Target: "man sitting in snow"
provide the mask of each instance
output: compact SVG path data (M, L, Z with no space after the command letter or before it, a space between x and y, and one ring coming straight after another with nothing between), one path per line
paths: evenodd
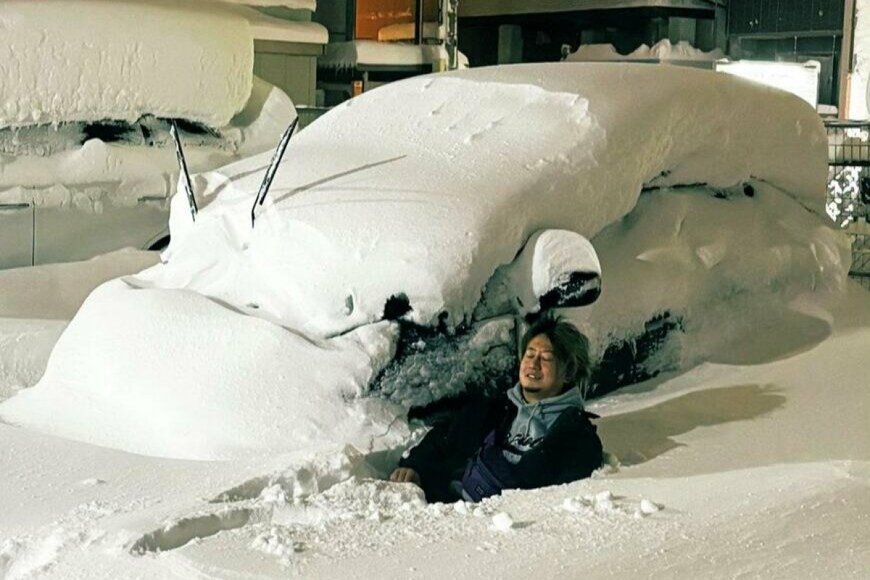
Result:
M533 488L569 482L589 476L602 463L602 446L590 417L597 417L584 411L582 390L589 378L590 370L587 339L576 327L557 318L544 316L523 335L518 384L500 397L475 400L465 406L451 422L434 427L391 474L390 481L415 483L423 488L428 501L450 502L458 500L477 501L510 488Z

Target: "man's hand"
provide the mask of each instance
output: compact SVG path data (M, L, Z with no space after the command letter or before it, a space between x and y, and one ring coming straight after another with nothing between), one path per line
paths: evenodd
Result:
M413 468L399 467L393 471L389 478L390 481L395 482L408 482L413 483L419 486L422 484L418 473Z

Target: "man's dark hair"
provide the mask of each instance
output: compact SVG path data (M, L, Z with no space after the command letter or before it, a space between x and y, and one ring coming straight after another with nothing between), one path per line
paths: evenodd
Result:
M559 368L566 378L566 386L563 391L575 385L580 386L585 398L587 384L591 374L591 367L588 338L571 323L566 321L560 316L555 316L549 313L545 313L534 322L524 334L521 340L521 353L525 353L526 349L533 338L540 335L546 336L552 344L555 358Z

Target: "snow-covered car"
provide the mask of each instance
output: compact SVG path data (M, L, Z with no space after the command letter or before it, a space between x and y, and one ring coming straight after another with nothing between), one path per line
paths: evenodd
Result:
M122 247L153 249L166 246L169 201L177 176L174 144L169 134L169 119L176 120L192 171L204 171L270 149L296 113L292 102L281 90L253 77L253 41L247 18L221 3L180 3L76 1L74 9L67 0L36 2L13 0L0 4L0 18L4 23L4 45L0 50L0 268L84 259Z
M600 365L591 389L595 392L715 357L721 344L750 336L754 327L778 316L803 292L837 291L845 284L849 255L844 239L823 218L827 138L813 109L791 95L714 72L606 63L554 63L474 69L410 79L374 90L335 109L292 139L262 205L255 204L272 154L258 155L192 179L199 211L194 221L185 195L174 196L170 222L172 241L158 266L95 289L58 341L41 382L0 405L0 419L68 437L151 455L206 459L240 457L350 443L363 450L408 443L399 433L405 413L475 388L491 388L513 380L520 316L547 306L561 306L564 291L545 301L548 291L575 280L587 302L597 294L599 260L602 294L593 305L560 311L587 332Z

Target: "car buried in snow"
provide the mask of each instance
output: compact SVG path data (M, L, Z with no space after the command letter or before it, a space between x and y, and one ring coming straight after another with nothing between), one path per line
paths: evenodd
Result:
M247 20L221 4L205 7L188 3L160 6L150 2L78 2L73 12L62 2L24 2L16 0L0 4L0 21L13 23L5 33L5 52L0 59L0 243L0 269L85 259L120 248L162 249L168 241L169 199L174 190L176 169L170 126L174 122L186 146L191 171L203 171L273 148L285 119L295 114L294 104L284 92L252 76L251 38ZM212 47L202 56L202 46Z
M393 423L372 409L395 404L419 413L469 391L503 388L515 379L517 337L526 318L553 307L588 334L598 364L588 394L594 396L661 373L715 358L723 344L750 336L754 326L781 314L800 293L843 288L848 268L848 247L823 216L826 169L826 135L816 112L794 96L719 73L619 63L552 63L490 67L413 78L373 90L332 110L289 141L283 160L270 166L270 154L262 154L191 178L197 214L184 194L173 196L170 223L172 239L158 266L97 288L59 340L40 385L0 405L1 418L106 445L106 438L73 422L59 426L55 418L87 397L89 418L113 433L112 446L154 455L214 458L299 449L313 442L348 442L361 432L383 437ZM203 414L220 418L196 433L199 448L181 453L173 442L190 435L191 416ZM129 409L144 407L160 413L160 427L140 422Z

